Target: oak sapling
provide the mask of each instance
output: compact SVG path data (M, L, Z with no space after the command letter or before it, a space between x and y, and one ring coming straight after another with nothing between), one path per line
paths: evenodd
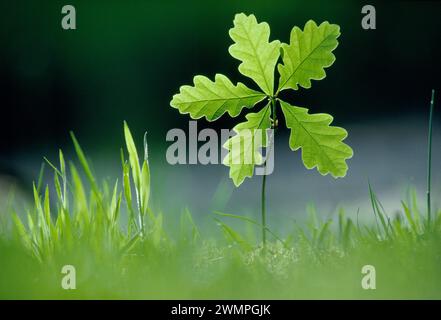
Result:
M267 165L260 151L264 148L271 148L267 134L261 134L267 129L276 129L278 125L277 112L281 108L287 126L291 131L289 141L289 145L292 150L302 149L302 161L307 169L317 168L321 175L331 174L334 178L345 177L348 167L345 161L353 156L353 150L342 141L347 137L347 130L330 125L333 119L330 114L309 114L308 109L293 105L279 98L279 92L290 89L297 90L301 87L307 89L311 87L311 80L320 80L326 77L324 68L331 66L336 59L332 51L337 47L340 30L339 26L325 21L318 26L313 20L308 21L302 30L295 26L291 31L289 43L282 43L278 40L269 41L271 27L265 22L258 23L255 16L242 13L235 16L234 25L228 32L234 43L229 47L229 54L241 62L238 68L241 74L250 78L256 83L260 90L251 89L239 82L235 86L225 75L216 74L213 81L204 76L198 75L193 78L193 86L181 86L179 93L174 95L170 105L183 114L189 114L194 120L204 117L209 121L215 121L227 112L232 117L238 116L244 107L249 109L264 105L260 111L247 113L245 122L240 123L233 128L236 135L227 140L224 146L229 152L222 162L230 168L229 175L238 188L247 177L252 177L255 165ZM262 238L264 245L266 240L265 190L266 178L263 174L262 193ZM275 68L278 72L278 84L275 83ZM247 161L251 154L252 161Z

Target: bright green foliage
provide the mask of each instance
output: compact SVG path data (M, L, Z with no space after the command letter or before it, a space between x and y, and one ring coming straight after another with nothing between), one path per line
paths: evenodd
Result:
M229 53L235 58L242 62L239 66L239 71L244 75L254 80L263 91L268 95L273 95L274 89L274 69L280 54L280 42L276 40L269 43L270 27L266 22L258 23L254 15L247 16L242 13L236 15L234 21L234 27L228 32L235 43L229 47Z
M226 112L228 112L230 116L235 117L241 112L242 108L246 107L250 108L266 97L263 93L250 89L240 82L235 87L227 77L221 74L216 74L214 83L204 76L194 76L194 86L181 86L179 94L174 95L171 105L176 108L182 113L189 113L192 118L197 119L205 116L207 120L212 121L216 120Z
M230 166L230 177L236 186L238 186L243 182L246 177L251 177L253 174L254 166L262 164L263 159L259 149L267 146L267 140L266 129L270 129L271 125L270 113L271 113L270 105L268 105L257 113L249 113L246 117L247 121L236 125L233 129L237 134L226 141L223 147L229 150L228 154L223 161L224 164Z
M124 134L127 148L129 156L129 160L135 185L137 189L140 189L141 181L141 172L137 150L130 131L128 126L126 122L124 122Z
M235 58L241 61L239 68L240 73L254 80L263 92L253 90L240 83L236 87L224 75L216 75L215 83L203 76L195 76L194 87L182 86L179 94L174 95L171 105L183 113L189 113L192 118L197 119L205 116L208 121L214 121L226 112L233 117L237 116L244 107L251 108L266 98L267 104L262 110L247 117L247 121L233 128L239 137L230 138L223 146L230 151L222 163L230 167L230 176L236 186L240 185L246 177L252 177L255 164L265 164L259 151L250 147L254 141L254 134L246 139L240 136L240 128L253 129L261 129L276 128L278 122L274 121L280 104L286 119L287 127L291 129L290 146L292 150L302 149L302 157L305 167L309 169L316 167L322 175L330 174L335 177L344 177L348 168L346 162L353 154L352 149L342 142L347 136L347 132L341 128L330 126L333 118L326 114L309 115L307 109L292 106L277 97L280 91L286 89L311 88L311 80L320 80L326 76L324 68L330 66L336 60L332 51L337 47L340 30L339 26L325 22L317 26L314 21L307 21L303 31L297 27L292 28L289 44L282 44L276 40L270 42L270 28L266 22L258 23L254 15L247 15L240 13L235 16L234 27L228 32L235 43L229 47L229 53ZM278 89L274 94L274 74L282 50L282 61L277 68L280 74ZM231 157L232 146L243 149ZM271 147L265 140L258 147ZM250 158L254 160L251 164L245 160ZM261 123L257 119L265 116ZM230 160L242 160L239 163Z
M27 211L11 214L13 226L8 232L0 233L0 298L5 299L334 299L441 299L440 251L441 247L441 211L434 210L432 227L428 229L426 217L420 212L415 189L411 191L402 203L403 208L388 215L374 191L369 187L373 211L378 221L377 225L367 224L345 216L342 208L335 219L325 219L310 206L308 222L304 228L293 222L286 221L287 233L277 235L272 231L265 254L255 242L255 235L229 223L234 219L243 221L253 228L260 227L257 222L248 217L216 212L216 220L220 233L208 228L201 234L189 211L185 209L177 232L171 227L176 225L176 215L170 212L164 215L151 212L145 217L148 228L142 237L134 230L130 232L108 217L116 210L125 211L120 206L121 188L119 182L112 192L107 191L106 183L97 182L102 206L98 204L88 180L83 181L72 163L71 170L67 170L67 188L70 201L64 211L62 198L52 198L51 207L46 187L36 194L35 201ZM360 268L367 263L374 265L385 281L381 283L381 290L363 290L360 285ZM67 263L74 265L77 271L78 290L63 290L60 286L60 268ZM61 163L54 173L62 172ZM122 218L116 214L115 219L120 222ZM405 279L418 279L417 283Z
M210 229L201 234L189 211L185 210L180 220L179 231L175 231L176 215L170 212L164 215L145 208L148 204L146 192L150 187L146 151L141 171L140 194L143 199L145 231L141 232L136 224L132 207L132 185L136 190L136 182L130 176L131 165L122 152L123 189L116 178L112 183L98 181L76 138L74 143L81 168L81 173L71 161L67 167L61 151L58 166L48 162L54 170L54 182L48 187L43 187L41 177L34 187L34 201L27 210L1 212L4 217L11 216L12 228L1 228L10 225L0 220L0 299L297 299L367 299L441 299L441 276L439 269L441 262L441 210L434 210L430 228L425 217L420 211L415 189L410 191L402 204L403 209L389 215L370 185L369 192L376 225L370 225L346 216L341 208L337 219L321 219L312 206L308 209L309 217L306 229L289 220L285 224L287 233L279 234L267 228L270 238L265 252L256 242L255 228L262 226L250 217L216 212L216 217L246 222L252 232L246 232L215 218L222 238L214 236ZM374 265L385 281L381 283L381 290L363 290L360 286L360 267L368 263ZM269 106L247 116L247 121L237 126L238 131L269 126ZM60 286L60 268L67 263L74 265L77 271L78 290L63 290ZM136 149L127 125L125 125L125 137L133 155ZM308 117L305 110L282 103L282 106ZM127 204L128 214L124 217L123 201ZM56 194L50 199L48 190L55 190ZM405 279L418 279L417 283ZM122 226L127 220L127 230ZM20 199L20 209L24 202Z
M155 226L159 226L162 218L151 213L146 222L150 191L150 173L147 158L143 162L142 169L140 169L136 147L128 126L124 123L125 138L129 155L129 162L123 160L123 193L117 179L110 187L106 181L102 186L97 183L91 167L81 147L73 133L71 135L77 156L90 187L90 193L84 183L74 163L70 163L70 179L62 151L59 155L59 168L46 159L45 160L54 170L54 187L56 195L56 199L50 199L49 187L47 185L42 195L34 183L33 190L34 202L33 209L27 213L27 228L17 215L12 216L16 232L25 246L40 261L45 261L60 253L68 252L74 243L86 243L89 249L95 250L99 247L115 254L120 254L122 250L128 250L140 235L145 237L145 228L149 222L153 234L162 236L160 231L153 232ZM123 194L128 209L127 234L123 233L120 227L120 217ZM132 183L134 187L138 210L136 218L132 203ZM140 177L130 180L130 168L134 177ZM37 185L42 185L40 180Z
M124 134L129 157L129 163L132 170L132 173L136 196L136 201L138 209L138 221L141 232L143 232L145 227L144 220L144 216L146 215L148 208L148 204L150 193L150 173L147 156L147 151L145 151L145 158L142 164L142 170L140 164L136 146L128 126L126 122L124 122ZM124 177L125 193L128 200L131 200L129 175L127 166L123 161L124 171L123 175ZM133 210L130 203L128 211L133 212ZM145 149L147 149L147 145L144 145Z
M306 89L311 87L311 80L320 80L326 77L324 68L332 65L335 60L335 57L332 52L338 44L337 38L340 36L340 29L338 25L329 24L328 22L324 22L318 27L314 21L311 20L307 22L303 31L297 27L292 28L290 39L290 44L282 44L283 54L283 64L278 64L278 70L280 74L279 91L290 88L297 90L299 85Z
M280 101L283 113L285 117L287 127L291 129L289 142L290 148L294 151L302 148L302 157L304 165L309 169L316 167L321 174L331 173L335 177L344 177L348 168L345 159L352 157L353 153L350 147L342 142L348 135L345 129L328 125L334 120L329 114L309 114L308 109L292 106L284 101Z

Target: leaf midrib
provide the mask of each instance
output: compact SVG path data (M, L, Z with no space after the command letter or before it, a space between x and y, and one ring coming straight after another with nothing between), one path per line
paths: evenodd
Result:
M258 55L253 43L249 36L249 31L245 25L246 24L242 24L244 25L245 34L248 41L250 42L251 46L252 49L256 59L258 61L258 65L265 83L266 87L266 88L269 92L269 94L272 94L272 90L269 85L267 80L265 74L263 67L261 63L259 55ZM270 45L270 43L268 40L268 44ZM262 32L261 35L264 35ZM260 23L256 24L259 25L259 24ZM260 42L260 37L259 40Z
M336 36L333 34L331 34L327 36L306 56L306 58L301 61L301 62L287 79L279 88L277 91L277 95L282 89L283 91L284 87L296 73L300 67L304 64L317 49L320 48L325 41L334 36ZM299 47L300 49L300 44Z
M265 108L267 109L264 113L262 117L259 122L258 126L255 128L254 129L260 128L270 108L269 107L269 103ZM240 175L242 176L242 171L246 164L242 164L239 170ZM255 164L247 164L254 167ZM245 152L244 150L244 152L240 154L241 157ZM249 148L248 146L247 153L249 152ZM254 133L253 135L253 140L254 138ZM246 179L244 178L242 181L243 181ZM254 145L254 142L251 144ZM254 153L253 156L254 158ZM263 144L262 145L263 147Z
M177 102L177 104L187 104L204 102L217 101L223 101L240 100L250 98L258 97L262 97L262 98L266 96L265 94L256 94L254 95L242 96L241 98L240 96L229 98L223 98L207 99L195 100L189 101L185 101Z
M302 123L293 112L290 108L285 106L285 109L292 115L295 120L302 128L315 143L319 148L318 148L323 155L324 153L324 155L333 168L336 169L335 164L334 166L333 162L322 148L323 146L319 143L317 141L309 132L303 125ZM302 147L300 146L300 148L304 148Z

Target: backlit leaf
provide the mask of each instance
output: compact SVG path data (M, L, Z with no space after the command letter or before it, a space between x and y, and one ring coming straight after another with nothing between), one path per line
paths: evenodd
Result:
M306 168L311 169L315 167L323 175L330 174L335 177L344 177L348 168L345 160L352 157L353 151L349 146L342 142L347 136L347 131L339 127L329 126L333 119L329 114L309 114L307 109L293 106L283 101L280 101L285 118L287 127L291 129L289 141L290 148L294 151L302 148L302 159Z
M280 74L279 87L279 91L290 88L297 90L299 86L306 88L311 88L311 80L320 80L326 77L324 68L332 65L335 60L335 56L332 52L338 45L337 39L340 34L340 29L338 25L332 24L325 22L317 26L315 22L311 20L306 23L303 32L299 27L294 27L291 32L290 39L290 44L282 44L283 54L283 64L278 64L278 69Z
M229 151L225 158L223 160L223 164L230 167L230 172L229 174L235 185L238 186L243 182L246 177L252 177L255 165L261 165L263 162L263 158L260 151L261 148L267 146L266 128L267 129L271 128L271 121L270 117L271 109L269 104L257 113L249 113L246 117L247 121L246 121L237 125L232 129L237 133L225 142L223 147Z
M251 108L265 97L263 93L250 89L240 82L235 86L227 77L221 74L216 74L214 82L204 76L194 76L194 86L185 85L180 88L180 93L174 95L171 102L171 106L178 109L182 114L189 114L194 119L198 119L204 117L209 121L213 121L219 118L226 112L232 117L236 117L244 107Z
M239 66L239 71L244 75L254 80L263 91L268 95L272 96L274 91L274 76L275 66L278 60L280 53L280 41L276 40L269 43L270 32L270 28L267 22L258 23L254 15L247 16L243 13L235 15L234 23L234 27L230 29L229 34L235 43L229 47L229 53L235 58L242 62Z

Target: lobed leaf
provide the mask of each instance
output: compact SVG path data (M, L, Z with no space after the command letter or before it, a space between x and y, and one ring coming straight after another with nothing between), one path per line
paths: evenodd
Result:
M229 53L235 58L242 62L239 66L239 71L244 75L254 80L259 87L268 95L272 96L274 92L274 72L276 64L280 54L280 41L276 40L269 43L270 27L266 22L258 23L254 15L247 16L243 13L235 15L234 23L234 27L230 29L229 34L232 39L235 43L229 47Z
M324 68L332 65L335 60L335 56L332 52L338 45L337 39L340 34L340 29L338 25L328 23L324 22L318 27L314 21L310 20L306 24L303 31L299 27L294 27L291 32L290 39L290 44L282 44L283 54L283 64L278 64L278 70L280 74L279 87L278 92L289 88L297 90L299 86L306 88L311 88L311 80L322 80L326 75Z
M291 129L289 142L290 148L294 151L302 148L302 159L306 168L311 169L315 167L323 175L330 174L335 177L345 177L348 167L345 160L351 158L353 154L352 149L342 141L347 137L347 133L345 129L339 127L329 126L333 119L329 114L309 114L308 109L299 107L293 106L283 101L280 101L285 118L287 127Z
M263 93L250 89L240 82L235 86L227 77L221 74L216 74L214 82L204 76L195 76L193 81L195 86L182 86L179 93L175 95L170 103L172 107L177 108L182 114L189 114L193 119L197 119L204 117L209 121L213 121L219 118L226 112L232 117L236 117L244 107L251 108L265 97Z
M271 109L269 104L257 113L249 113L246 117L247 121L246 121L237 125L232 129L237 133L225 142L223 147L229 151L225 158L223 160L223 164L230 167L230 171L229 176L237 187L243 182L246 177L252 177L254 168L255 165L259 165L263 163L263 159L259 149L267 146L266 128L267 129L271 128L271 121L270 117Z

